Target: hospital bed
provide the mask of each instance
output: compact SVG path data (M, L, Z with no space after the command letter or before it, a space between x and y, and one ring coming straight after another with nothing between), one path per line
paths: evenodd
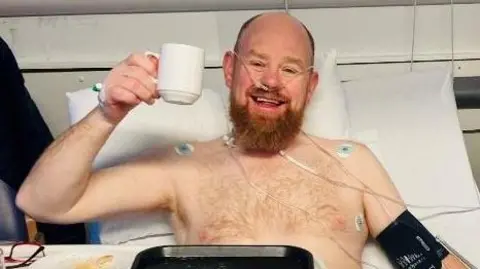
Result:
M444 206L440 208L422 208L414 206L409 208L434 235L440 236L476 266L480 266L480 258L476 245L480 240L480 212L474 211L455 214L441 212L462 210L456 207L480 207L478 190L472 174L457 116L457 109L452 87L452 79L449 69L441 68L366 79L361 79L341 83L337 71L335 51L323 54L319 62L321 82L307 111L304 129L309 134L323 137L352 139L367 144L386 168L407 204L422 206ZM105 167L125 160L145 150L188 140L207 140L219 137L227 132L230 126L226 116L228 90L224 86L221 69L205 69L204 89L201 99L191 106L180 106L159 102L155 106L140 105L120 124L95 160L95 168ZM145 214L137 213L100 221L98 234L93 234L92 240L97 236L100 244L152 244L160 245L175 244L166 217L160 214ZM67 93L71 124L75 123L87 114L97 103L96 93L88 89ZM375 243L369 242L365 250L363 260L383 269L392 268L385 256ZM157 115L176 115L175 119Z

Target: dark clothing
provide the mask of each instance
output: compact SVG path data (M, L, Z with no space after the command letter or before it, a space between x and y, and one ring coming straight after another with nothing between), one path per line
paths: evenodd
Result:
M24 83L24 78L13 53L4 40L0 37L0 178L17 192L32 167L41 154L53 140L52 135L33 100L32 100ZM38 230L44 234L47 244L74 243L85 243L85 228L83 224L69 225L50 225L38 223Z

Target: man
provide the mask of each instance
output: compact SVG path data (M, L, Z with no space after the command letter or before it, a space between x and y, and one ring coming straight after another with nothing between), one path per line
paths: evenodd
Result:
M360 268L363 248L369 235L377 239L393 261L399 264L413 262L430 266L417 268L432 268L435 259L450 268L465 268L423 232L419 238L408 229L418 223L410 216L397 191L385 171L370 151L363 145L348 142L306 137L300 130L305 108L319 80L317 72L311 69L314 57L314 43L307 29L299 21L284 13L266 13L251 19L241 29L234 52L227 53L224 57L223 65L226 84L230 90L231 101L230 114L235 129L230 140L219 139L204 143L195 143L189 147L191 154L177 154L174 148L131 162L97 171L91 170L93 160L117 124L141 101L152 105L159 97L152 79L156 74L158 59L140 54L134 54L114 68L104 81L105 101L59 138L43 155L31 172L17 199L17 204L36 219L59 223L68 223L91 220L124 212L139 211L168 210L172 215L172 222L178 244L267 244L299 246L310 251L321 265L331 268ZM419 254L412 259L404 259L403 255Z

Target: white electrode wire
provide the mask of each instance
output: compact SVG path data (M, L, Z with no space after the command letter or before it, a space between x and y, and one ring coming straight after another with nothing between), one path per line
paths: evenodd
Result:
M324 229L329 230L325 223L319 221L315 218L306 210L284 201L278 198L271 194L267 191L255 185L250 179L244 167L240 162L235 156L230 147L228 147L228 151L242 173L243 177L251 188L255 189L257 193L261 193L278 203L288 208L296 209L304 213L307 218L321 225ZM381 268L375 265L358 259L353 256L334 236L330 235L324 235L333 242L351 259L357 263L365 265L377 269ZM294 164L298 165L303 168L310 172L314 172L314 170L290 157L284 153L284 156L287 156L289 161L292 160ZM391 220L394 221L394 219Z
M307 218L311 220L320 224L323 228L327 228L325 223L319 221L312 217L310 213L306 210L284 201L276 197L267 191L255 185L249 178L248 174L243 166L240 162L234 155L234 154L229 146L228 150L232 158L240 169L244 179L245 179L251 188L255 189L257 193L261 193L280 204L288 208L296 209L304 213ZM299 162L293 158L284 153L280 154L285 157L289 161L301 168L327 181L339 186L357 189L360 190L362 189L354 187L348 185L344 183L337 182L327 178L321 176L315 171L309 167ZM341 243L336 240L333 236L329 235L330 236L325 236L328 238L338 246L349 258L358 263L366 265L376 269L381 269L377 266L372 264L358 259L353 256ZM383 208L392 221L394 221L391 214L386 209L385 204L376 199ZM332 156L330 157L337 160ZM347 175L351 175L349 172Z
M413 14L412 33L411 54L410 57L411 57L410 62L410 72L412 72L413 71L414 59L415 44L416 32L416 26L417 8L417 0L414 0L413 3Z
M407 203L405 203L387 195L380 194L380 193L349 185L345 183L335 181L324 177L315 173L312 169L307 169L307 171L334 185L340 186L341 187L353 189L358 191L363 192L380 197L400 205L404 205L411 208L426 209L441 209L450 208L459 210L457 211L445 211L442 213L449 214L454 214L465 213L480 210L480 206L467 206L445 205L426 206ZM316 144L307 134L302 131L305 136L321 151L334 160L336 163L342 170L345 174L364 184L364 183L349 171L340 161L335 158L327 151L321 147ZM260 83L256 83L252 76L250 78L255 85L261 85ZM248 72L248 67L244 66L247 70L247 74L250 76L252 75ZM306 166L300 166L303 168ZM244 65L243 61L241 60Z
M454 0L450 0L450 24L451 29L450 34L451 40L451 80L453 84L455 77L455 69L456 71L455 62L455 4ZM477 183L473 177L472 178L473 184L476 189L477 202L480 207L480 192Z
M344 173L349 176L356 180L369 189L370 190L366 191L361 188L349 185L345 183L340 183L324 177L317 174L318 177L329 182L333 184L352 189L360 190L369 194L377 196L398 204L413 208L426 209L438 209L453 208L463 210L466 210L466 212L480 210L480 206L467 206L445 205L425 206L406 203L395 198L372 191L364 182L353 174L337 159L330 153L310 138L310 136L302 131L302 132L314 145L318 149L331 158ZM451 213L453 212L447 211L443 211L446 213ZM465 212L461 211L459 212Z
M284 3L285 11L288 15L289 13L289 5L288 1L290 0L284 0Z
M356 259L353 255L346 250L332 235L328 238L338 245L341 250L351 259L357 263L366 265L379 269L379 267L361 260ZM299 162L282 151L280 154L296 165L306 170L306 171L313 172L314 174L318 174L313 170L307 166ZM374 196L392 222L396 221L395 220L392 215L388 210L385 204L381 202L377 196ZM371 191L373 191L372 189L361 181L359 180L360 182L363 186ZM445 264L442 263L442 267L443 265L446 269L450 269L449 265ZM409 226L413 229L417 229L415 227ZM317 146L319 145L314 144ZM330 157L333 158L333 156Z
M299 162L295 159L290 156L283 151L280 151L280 155L287 159L290 162L301 168L318 177L325 180L325 178L309 167ZM377 201L382 207L384 211L387 215L392 221L394 220L393 216L386 207L384 203L380 202L379 198L377 195L373 195L374 197ZM367 185L360 181L358 182L363 185L366 189L367 188L372 192L374 191L373 190L367 186ZM359 188L355 188L358 190L363 192L365 191ZM335 182L335 185L338 185L339 182ZM352 187L354 186L350 186L348 187Z
M455 18L454 14L455 6L454 0L450 0L450 25L451 29L450 34L451 58L452 78L454 77L455 73L455 49L454 51L455 45L454 43L455 39ZM416 33L417 13L418 5L417 0L413 0L413 13L412 34L411 53L410 58L411 56L410 63L410 71L413 71L414 61L415 48L416 42Z
M455 76L455 5L454 0L450 0L450 25L451 29L450 34L451 58L451 80L453 84ZM413 0L413 19L411 52L410 67L410 71L413 72L414 61L414 57L416 37L416 32L417 12L418 4L417 0ZM429 216L422 218L425 219L444 214L450 214L465 213L478 210L478 207L466 208L466 207L462 210L439 213ZM476 182L472 177L474 185L476 189L477 204L480 208L480 192ZM411 207L413 205L407 205Z
M451 78L452 84L454 81L456 68L455 67L455 4L454 0L450 0L450 8L451 38ZM473 184L476 189L477 202L480 207L480 192L477 183L473 177L472 178Z
M247 73L247 74L251 81L255 86L255 87L260 88L267 91L269 90L268 87L254 79L252 74L251 73L250 69L249 69L244 61L244 59L238 55L235 51L231 51L231 52L235 58L239 60L241 64L245 69Z
M480 210L480 207L472 207L454 206L446 205L428 206L414 205L400 201L391 197L374 192L371 188L346 170L341 163L332 156L327 152L324 152L331 158L335 160L345 173L357 181L365 187L369 191L366 191L360 188L349 185L345 183L341 183L324 177L320 175L312 169L301 163L284 152L279 153L289 161L301 168L325 181L337 186L352 189L364 192L373 195L382 207L387 215L392 219L392 215L386 207L384 203L381 203L379 199L380 197L400 205L404 205L408 207L430 209L458 208L461 210L456 210L439 212L419 218L419 220L424 220L433 218L438 217L444 215L450 215L466 213L472 212ZM319 146L315 144L318 149Z
M451 67L452 83L455 76L455 53L454 48L455 48L454 44L455 36L455 31L454 12L454 6L455 8L454 0L450 0L450 20L451 26L450 24L451 30Z
M480 210L480 207L451 206L451 205L424 206L405 203L392 197L375 192L369 187L351 173L349 171L340 161L335 158L327 151L313 141L308 135L304 133L305 136L312 141L315 146L330 157L342 170L345 174L360 182L365 188L364 189L349 185L345 183L335 181L320 175L315 171L307 166L299 162L283 152L280 154L289 161L297 166L318 177L334 185L346 188L354 189L363 193L367 193L373 195L382 206L388 216L394 221L391 215L386 208L384 203L379 201L378 197L381 197L395 203L409 207L429 209L442 208L457 208L463 210L451 211L446 211L434 214L421 219L432 218L447 214L457 214L470 212ZM228 140L229 145L228 150L232 158L236 162L249 186L268 197L280 204L290 208L296 209L304 213L306 217L316 222L325 227L325 223L320 222L312 217L308 211L304 209L283 201L270 194L269 192L258 187L251 181L245 169L238 159L234 155L231 149L234 143L231 136ZM350 253L332 236L327 237L334 242L346 255L357 263L366 265L378 269L380 268L372 264L357 259ZM248 71L246 65L247 73L255 84L258 85Z
M274 196L267 191L255 185L250 179L244 167L241 163L235 156L233 152L229 146L228 150L232 158L235 162L239 168L244 178L251 188L255 189L257 193L261 193L278 203L288 208L295 209L304 213L307 219L309 219L319 224L328 232L328 228L324 222L319 221L315 218L312 217L311 213L304 209L284 201ZM380 269L379 267L370 263L360 260L356 259L341 243L336 240L334 236L330 235L324 235L333 242L351 259L357 263L372 267L376 269Z
M250 179L244 167L240 162L235 156L230 147L227 148L232 158L240 169L244 179L245 179L250 187L256 190L257 193L261 193L278 203L288 208L295 209L304 213L307 218L321 225L324 229L329 230L325 223L319 221L315 218L306 210L302 208L296 206L288 202L282 200L276 197L269 192L255 185ZM365 265L377 269L381 269L375 265L358 259L353 256L336 238L331 235L326 235L326 237L336 244L348 257L357 263ZM289 161L296 165L317 176L322 177L318 173L309 167L299 162L295 159L291 157L283 152L280 154L285 157ZM375 196L380 205L382 206L386 213L390 218L393 223L394 220L391 214L389 213L384 204L380 202L376 196ZM343 183L337 182L330 179L323 178L336 185L344 185ZM348 186L362 191L362 189L346 185Z

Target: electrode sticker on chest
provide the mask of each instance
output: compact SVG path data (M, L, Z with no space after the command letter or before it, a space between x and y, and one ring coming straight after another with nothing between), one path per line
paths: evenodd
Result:
M350 156L352 153L354 148L352 144L346 143L345 144L341 144L337 149L337 155L342 158L346 158Z
M176 153L181 156L190 155L193 153L194 149L193 145L187 143L183 143L181 144L176 146L175 149Z
M363 216L364 215L359 215L355 217L355 223L356 229L358 232L362 232L364 230L365 220Z

